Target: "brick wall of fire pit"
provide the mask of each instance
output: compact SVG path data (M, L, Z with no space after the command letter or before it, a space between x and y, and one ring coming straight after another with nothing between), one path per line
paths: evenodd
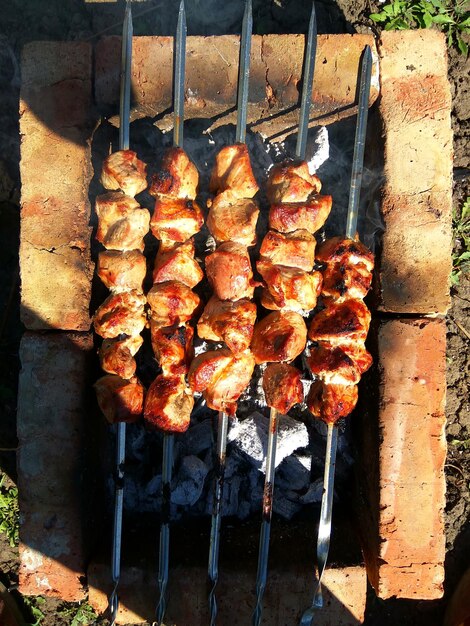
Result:
M312 126L354 114L356 68L364 44L373 44L376 60L372 96L371 129L375 129L374 146L369 152L383 169L382 214L385 225L374 292L375 309L372 342L377 364L361 389L362 405L356 417L361 452L357 468L359 526L367 574L379 597L436 598L442 594L444 553L443 510L445 504L444 477L445 326L442 318L449 304L452 147L450 123L450 89L447 82L445 42L438 32L385 33L376 47L371 37L342 35L319 37ZM89 433L101 423L90 391L93 368L90 308L92 274L89 187L93 175L90 144L96 122L102 114L116 115L118 95L119 38L107 38L94 47L85 43L35 43L25 47L22 66L21 117L22 150L21 155L22 197L21 245L22 319L28 331L22 339L18 417L20 506L22 511L20 586L23 593L55 595L71 601L83 598L86 574L93 584L93 603L103 610L108 573L100 563L85 567L90 555L87 529L89 489L95 486L89 462ZM249 117L251 128L276 141L295 131L304 39L295 36L254 37ZM237 37L188 38L187 117L211 119L214 126L234 121L238 43ZM166 38L135 38L133 64L134 118L152 115L161 129L168 129L171 94L171 41ZM361 622L365 604L365 578L360 565L350 569L332 568L326 583L335 599L324 623L350 624ZM307 568L284 572L281 567L273 572L273 584L292 589L289 598L272 608L269 624L292 623L311 595ZM226 573L224 603L238 608L237 624L247 623L252 603L233 592L232 578L249 595L255 577L252 572ZM147 600L132 603L135 588L123 586L121 622L143 619ZM182 585L182 602L174 622L185 625L184 617L204 590L196 593ZM142 570L127 570L128 579L147 587L154 599L155 585ZM181 568L185 574L205 581L205 570ZM218 80L206 82L208 69Z

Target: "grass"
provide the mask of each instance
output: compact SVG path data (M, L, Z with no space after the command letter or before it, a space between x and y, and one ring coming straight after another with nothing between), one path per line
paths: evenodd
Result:
M452 260L451 283L455 286L459 284L462 273L467 273L470 269L470 198L468 196L460 209L454 209L452 222L454 242L454 246L452 256Z
M18 493L17 487L13 486L6 487L4 484L5 483L6 475L2 473L0 480L0 531L6 534L11 547L17 546L19 542L19 516Z
M468 45L461 35L470 34L470 13L468 0L390 0L379 13L374 13L369 16L373 21L382 25L385 30L395 30L429 28L436 28L446 34L448 46L456 46L462 54L468 55Z
M64 603L58 610L58 615L62 617L71 626L77 626L93 624L95 623L97 616L92 607L86 602L80 603Z

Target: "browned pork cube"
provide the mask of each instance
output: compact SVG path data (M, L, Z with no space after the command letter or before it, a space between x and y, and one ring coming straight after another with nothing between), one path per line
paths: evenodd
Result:
M312 319L308 333L308 337L313 341L322 342L328 342L331 346L359 343L364 343L366 339L371 319L371 315L366 305L360 300L348 300L338 304L333 303L329 304Z
M171 376L159 375L151 384L146 394L144 410L144 420L150 426L166 432L172 433L185 432L189 426L191 413L194 405L194 400L191 391L184 380L184 376Z
M211 341L223 341L231 351L235 354L245 351L251 343L257 311L256 305L248 299L242 299L235 302L227 301L223 301L213 296L207 304L198 322L197 329L199 337Z
M301 374L299 370L293 366L285 363L273 363L268 365L264 373L262 383L267 405L285 415L294 405L303 401L303 388L301 380Z
M243 198L239 198L233 195L232 191L225 191L217 196L213 201L210 208L207 219L207 225L211 233L214 237L217 243L228 241L234 241L246 246L250 246L256 244L256 226L259 214L259 206L251 199Z
M168 196L175 199L192 199L196 198L199 179L197 168L190 160L188 156L182 148L176 147L172 147L165 151L159 171L152 178L152 182L148 193L154 196Z
M349 415L353 410L357 403L358 397L358 390L357 385L327 384L321 381L316 381L311 387L307 400L307 406L314 416L327 423L335 423L340 419Z
M94 326L96 333L104 338L109 339L117 337L122 334L130 336L138 335L144 328L147 320L144 309L146 302L145 296L135 291L131 291L110 295L97 310L93 318Z
M311 346L310 355L307 359L307 364L314 376L321 379L328 384L332 384L353 385L358 383L360 379L361 373L353 360L339 347L318 345Z
M94 385L97 396L98 405L108 422L112 424L120 422L136 422L142 414L144 398L144 388L138 379L126 380L118 376L112 375L106 375L99 379Z
M276 311L268 315L255 325L251 349L255 358L257 363L272 362L288 362L292 361L304 350L307 336L307 329L302 316L297 313L290 311Z
M284 234L273 230L268 231L262 242L260 250L260 255L262 259L276 265L282 265L301 269L307 272L312 271L314 265L316 241L312 234L305 230L300 229L291 233Z
M189 325L162 327L151 320L150 326L152 347L156 358L165 376L186 374L193 356L193 343L194 329Z
M143 237L149 232L150 214L147 209L142 209L138 203L131 197L119 192L111 192L97 196L95 207L98 218L98 225L96 239L103 244L105 248L116 250L138 250L143 251L144 247Z
M322 282L322 274L317 271L310 273L300 269L278 265L274 265L268 261L258 261L257 268L265 283L266 287L262 295L262 303L265 308L277 310L292 310L300 313L314 309L316 305Z
M141 292L143 288L143 282L147 271L146 264L146 260L143 254L139 250L125 251L106 250L99 253L98 260L97 273L99 277L108 289L115 292L133 290Z
M105 372L119 376L124 379L131 379L135 375L136 367L136 363L134 356L142 345L143 339L140 334L122 339L105 339L102 344L99 350L99 357L101 367Z
M286 203L272 204L269 213L269 224L271 228L284 233L293 232L300 229L304 229L313 234L323 226L330 213L332 205L332 196L318 195L312 197L308 202L302 203Z
M142 191L146 189L147 185L146 171L147 165L138 159L136 153L130 150L120 150L109 155L103 163L102 173L100 181L105 188L111 190L116 190L120 189L127 195L133 197Z
M243 198L252 198L257 192L259 188L252 170L251 164L248 151L246 144L235 144L223 148L218 152L215 163L210 182L210 191L216 195L227 190L231 190L236 197Z
M177 281L167 281L167 282L155 284L150 290L147 295L147 299L152 311L151 316L153 321L160 326L166 326L181 325L190 320L200 304L200 298L187 286Z
M268 200L272 203L305 202L321 191L321 183L319 178L315 175L309 173L308 164L304 161L296 163L283 163L275 165L270 171L267 186L267 192Z
M238 243L229 241L220 245L216 251L206 257L206 274L216 296L222 300L230 300L235 301L244 298L250 299L253 297L254 289L257 284L253 279L253 274L249 254L246 247Z
M153 274L153 283L165 282L171 280L176 280L191 288L195 287L204 277L203 271L194 257L195 248L194 241L191 239L181 244L176 244L169 248L161 245L156 256Z
M157 198L153 215L151 219L150 225L153 235L164 243L165 247L169 247L175 243L182 243L189 239L200 230L204 222L202 211L200 207L193 200L187 199L177 199L164 197L162 198Z

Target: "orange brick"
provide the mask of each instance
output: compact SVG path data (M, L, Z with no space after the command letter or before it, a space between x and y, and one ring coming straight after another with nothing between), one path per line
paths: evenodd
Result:
M446 452L444 403L445 399L445 322L438 319L396 319L381 322L377 328L376 347L379 366L375 376L370 376L362 396L369 400L362 408L362 441L360 477L362 498L361 523L363 547L369 579L381 599L391 597L428 599L441 598L444 572L445 543L443 521L445 502L444 464ZM378 414L374 413L373 406L378 406Z

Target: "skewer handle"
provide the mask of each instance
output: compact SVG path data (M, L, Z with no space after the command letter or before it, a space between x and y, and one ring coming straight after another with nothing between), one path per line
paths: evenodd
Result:
M226 458L226 450L228 426L228 415L223 412L219 412L218 419L217 450L216 470L214 486L213 503L213 510L211 524L208 570L208 581L210 586L209 597L210 622L211 626L215 626L217 613L217 604L215 594L215 590L218 580L218 566L220 541L221 511Z
M126 424L122 422L117 424L116 437L116 462L115 485L115 497L112 550L112 560L111 567L114 586L109 599L109 605L111 624L114 625L117 614L119 603L117 592L120 578L121 560L121 548L124 484L124 468L125 456L126 434Z
M163 440L162 490L162 521L160 530L159 549L159 563L158 582L160 595L156 613L158 625L162 624L166 609L166 591L168 582L169 566L170 521L171 495L171 485L173 462L174 435L170 433L165 433Z
M181 0L179 9L175 45L174 80L174 120L173 143L174 147L183 147L184 116L184 101L185 79L185 66L186 44L187 27L184 0Z
M130 104L131 88L131 74L132 44L133 30L131 10L131 3L127 0L123 28L121 54L121 71L120 94L120 116L119 139L119 146L120 150L125 150L129 149Z
M355 237L357 229L359 202L362 181L365 144L367 126L369 99L371 82L372 64L372 55L370 46L366 46L364 52L362 60L359 91L358 115L355 138L353 159L351 179L348 212L346 231L346 237L351 238Z
M296 146L296 157L302 160L305 160L308 129L313 83L317 42L317 28L315 8L314 2L312 2L312 9L309 24L307 43L305 55L303 86L301 100L301 106L299 122L299 128Z
M240 54L238 84L237 109L236 143L244 143L246 139L246 133L247 111L249 85L251 42L253 22L252 13L252 4L251 0L246 0L242 27L242 31L240 47Z
M262 611L262 601L267 581L267 577L270 537L273 501L275 470L275 464L278 429L278 415L276 410L271 407L266 460L266 470L262 509L262 521L260 537L258 563L256 586L256 603L252 619L253 626L257 626L261 623Z

